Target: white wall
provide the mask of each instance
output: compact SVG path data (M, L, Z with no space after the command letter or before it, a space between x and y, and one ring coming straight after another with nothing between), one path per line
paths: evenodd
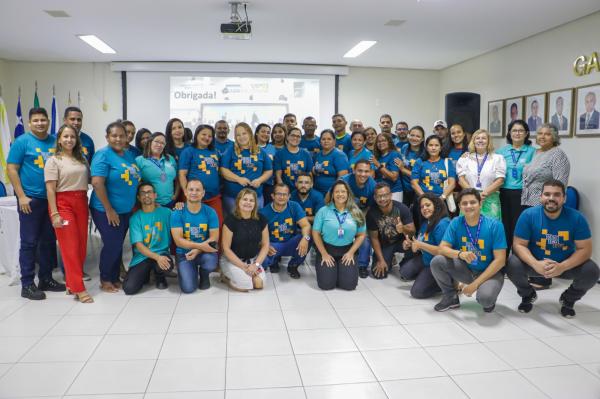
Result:
M394 123L401 120L407 121L410 126L418 124L422 125L427 132L431 132L433 123L444 114L438 112L440 106L439 71L399 69L381 68L361 68L351 67L349 75L340 77L339 102L339 111L345 115L347 120L356 119L361 119L366 126L373 126L378 129L379 118L381 114L387 113L392 116ZM319 130L329 126L331 121L327 121L327 126L322 122Z
M462 91L471 91L481 94L481 126L487 126L487 105L488 101L561 89L600 83L600 73L596 72L584 77L575 76L572 67L575 58L583 54L589 56L594 51L600 51L600 13L596 13L549 31L532 37L498 50L443 70L440 79L440 99L449 92ZM575 138L563 138L561 146L569 156L571 164L570 184L579 190L582 202L581 209L589 220L595 237L594 259L600 262L600 211L597 206L600 195L600 179L598 174L599 168L597 162L600 138ZM439 109L444 107L443 101Z

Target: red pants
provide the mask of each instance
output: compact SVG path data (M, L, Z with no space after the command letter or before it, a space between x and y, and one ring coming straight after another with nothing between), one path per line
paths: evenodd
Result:
M209 206L216 211L219 221L219 228L221 229L223 222L223 217L222 204L221 195L218 195L208 200L203 200L202 202L207 205Z
M64 266L66 285L67 289L74 293L85 292L85 287L83 281L83 268L86 257L88 233L88 200L86 191L69 191L56 193L57 210L64 221L68 221L68 225L55 229Z

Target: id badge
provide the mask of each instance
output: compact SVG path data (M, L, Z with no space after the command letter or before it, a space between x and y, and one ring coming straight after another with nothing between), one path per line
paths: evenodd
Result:
M340 227L338 230L338 238L343 238L344 234L344 232L343 228Z
M512 176L515 180L516 179L518 178L518 173L517 169L512 169Z
M476 184L476 189L481 190L482 186L481 182L478 181Z

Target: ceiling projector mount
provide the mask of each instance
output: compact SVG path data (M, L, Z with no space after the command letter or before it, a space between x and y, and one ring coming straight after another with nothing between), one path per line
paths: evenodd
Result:
M231 21L227 23L221 23L220 30L223 38L228 39L247 40L251 38L251 21L248 20L247 7L248 2L244 1L230 1L229 3L231 7ZM244 19L240 14L242 8L244 13Z

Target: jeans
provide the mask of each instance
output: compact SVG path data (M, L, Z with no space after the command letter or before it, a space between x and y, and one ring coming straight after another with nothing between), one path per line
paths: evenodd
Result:
M99 230L103 245L100 255L100 277L101 281L116 283L119 279L120 267L122 260L122 248L125 237L128 230L131 213L127 213L119 214L120 222L118 226L111 226L108 222L107 216L105 212L90 207L92 219Z
M400 270L400 275L407 280L414 280L414 282L410 292L412 297L418 299L423 299L432 297L441 292L441 290L436 281L433 275L430 267L424 265L421 255L420 254L413 257L402 266Z
M328 254L334 258L334 266L330 267L323 264L321 254L317 251L316 267L317 282L320 289L325 290L330 290L338 287L345 290L354 290L358 283L358 270L356 263L349 265L342 264L341 260L344 254L351 248L352 244L345 246L339 247L324 243L325 248Z
M357 263L359 268L366 268L369 266L369 262L371 257L372 248L370 240L367 235L358 250L358 254Z
M184 254L177 254L179 283L182 291L185 293L191 293L195 291L198 286L199 280L199 272L208 277L209 273L216 269L218 262L218 255L215 253L201 253L191 260L187 260Z
M283 242L270 242L270 245L277 250L276 254L272 256L268 256L265 261L265 266L268 267L274 266L278 266L282 256L290 256L292 257L288 264L288 268L293 267L297 267L303 263L305 259L306 255L300 256L296 249L303 238L300 234L294 236L287 241ZM307 248L310 249L310 246Z

